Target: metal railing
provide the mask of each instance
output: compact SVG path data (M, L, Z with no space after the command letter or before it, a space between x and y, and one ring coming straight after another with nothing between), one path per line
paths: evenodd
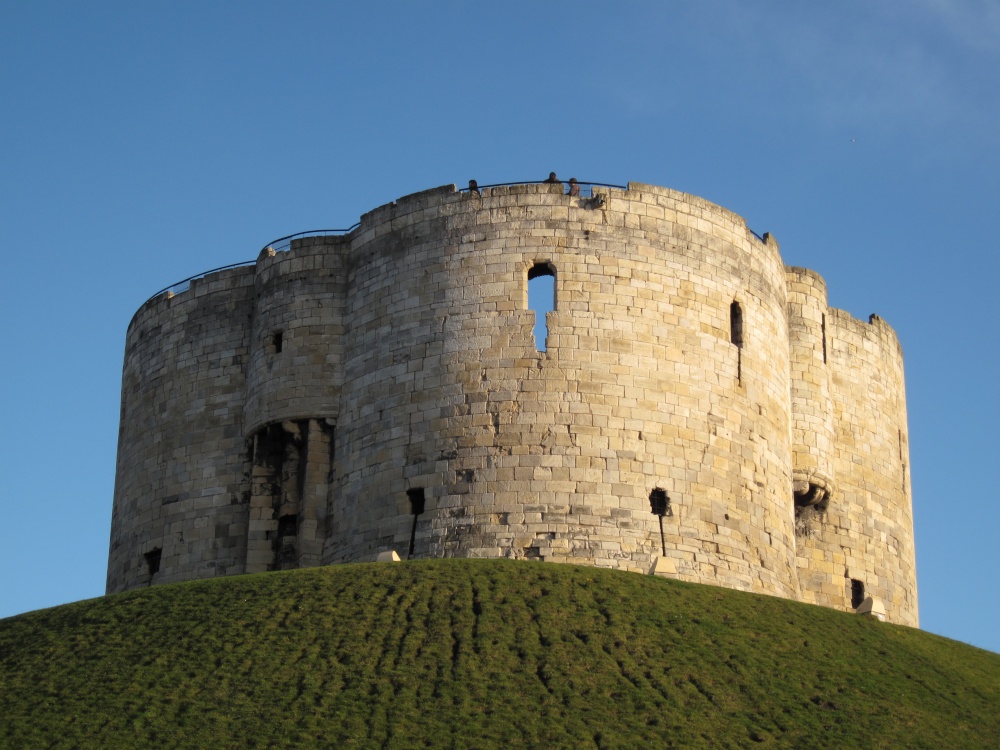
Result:
M345 229L333 229L311 230L300 232L276 239L264 246L261 251L271 249L277 252L286 250L291 246L291 240L309 236L330 236L347 234L360 226L360 221Z
M341 235L349 233L359 226L359 222L346 229L332 229L310 230L288 235L274 240L263 247L260 252L270 249L279 252L286 250L290 247L292 240L309 236L330 236ZM173 284L158 291L149 297L143 304L148 302L165 293L177 294L189 290L191 282L214 273L235 268L255 265L257 261L254 259L211 269L194 275Z
M202 272L182 280L160 290L149 297L145 302L148 302L162 294L167 293L176 294L188 290L192 281L217 272L239 267L254 265L257 261L255 260L236 263Z
M261 248L261 252L270 249L276 252L287 250L295 239L314 236L332 236L348 234L360 226L360 221L345 229L331 229L309 230L292 234L273 240ZM188 290L191 282L214 273L235 268L256 265L256 259L211 269L191 276L156 292L145 301L148 302L165 293L175 294ZM459 188L458 192L521 185L548 184L559 184L568 192L570 183L567 179L554 182L547 180L496 183ZM580 186L580 197L593 197L593 187L602 187L627 190L629 186L598 182L577 180L575 184ZM763 237L748 227L749 231L762 242L766 242Z
M570 185L569 180L559 180L555 182L548 180L538 180L536 181L519 181L481 185L477 185L475 189L480 190L499 187L507 187L519 185L550 184L561 184L567 192ZM593 187L604 187L627 190L629 186L606 183L577 180L576 183L581 189L580 194L583 197L591 197ZM468 187L460 188L458 192L469 192L474 189L469 185Z

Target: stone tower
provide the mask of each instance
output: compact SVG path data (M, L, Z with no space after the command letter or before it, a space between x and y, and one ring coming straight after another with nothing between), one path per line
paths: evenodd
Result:
M263 250L256 263L204 275L179 294L159 294L139 308L128 329L124 367L120 436L107 589L114 592L152 583L371 559L392 549L402 557L509 557L584 564L648 572L655 563L678 578L850 609L866 594L882 598L892 622L918 624L902 354L895 333L876 315L866 323L828 306L824 281L811 270L784 266L774 238L752 234L742 218L701 198L634 182L625 189L593 187L591 195L568 196L560 184L519 184L464 192L448 186L411 195L367 213L350 233L296 239L285 251ZM556 296L544 343L535 339L527 285L538 276L552 276Z

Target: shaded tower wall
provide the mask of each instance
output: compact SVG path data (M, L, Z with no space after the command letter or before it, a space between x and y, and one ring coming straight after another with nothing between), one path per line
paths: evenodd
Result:
M327 507L331 490L334 439L343 379L345 281L344 258L349 241L343 236L294 239L288 251L277 253L268 248L259 255L256 270L255 297L244 423L253 465L248 534L247 573L320 564L326 530Z
M876 315L867 324L838 309L827 309L830 394L836 431L833 459L836 488L826 507L817 507L813 513L800 514L797 540L803 600L848 611L863 594L881 597L892 621L917 627L918 623L915 559L909 471L908 438L902 352L894 331Z
M252 268L237 268L192 281L189 290L174 296L162 295L146 303L133 317L126 337L118 453L107 584L109 593L142 585L243 572L246 549L246 500L244 493L247 467L242 428L242 409L245 389L244 370L249 350L254 275Z
M448 188L411 196L364 216L351 249L345 377L337 450L338 497L332 506L326 561L365 559L388 548L418 556L509 556L646 570L657 556L672 557L681 578L791 596L797 595L791 502L785 278L777 247L754 238L740 218L708 202L661 188L632 184L628 191L607 191L603 208L563 195L560 187L523 185L462 195ZM555 274L556 310L548 315L548 351L539 352L533 337L534 314L526 306L528 272L541 264ZM742 302L743 345L733 344L730 309L735 300ZM650 494L659 488L668 497L670 514L654 514Z

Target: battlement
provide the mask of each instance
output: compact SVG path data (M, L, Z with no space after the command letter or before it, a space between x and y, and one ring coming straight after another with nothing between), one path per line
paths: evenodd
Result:
M635 182L623 187L587 183L578 197L557 184L525 183L460 190L453 184L409 195L367 212L352 229L292 235L265 247L254 261L189 279L186 290L156 295L135 314L127 336L108 590L201 577L372 559L385 551L404 556L514 557L650 572L849 609L860 592L885 601L890 620L916 625L916 598L902 358L895 332L876 316L866 323L827 306L825 281L812 270L784 266L774 237L752 233L742 217L693 195ZM555 308L546 314L545 341L536 340L528 287L544 276L554 288Z

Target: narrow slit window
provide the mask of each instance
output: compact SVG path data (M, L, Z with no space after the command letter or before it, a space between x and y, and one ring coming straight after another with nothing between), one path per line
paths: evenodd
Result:
M283 346L283 331L277 331L272 333L271 340L273 354L281 353Z
M730 323L731 343L742 349L744 341L743 332L743 314L741 306L738 301L732 301L730 308Z
M414 488L406 490L410 503L411 513L413 517L409 547L408 556L413 557L415 546L415 535L417 528L418 517L424 512L425 504L425 493L423 488Z
M902 481L902 489L905 494L906 490L906 475L907 467L904 459L903 444L902 432L900 428L898 431L898 448L901 465L902 475L901 477Z
M744 330L743 314L741 306L738 301L734 300L731 304L730 309L730 325L731 343L737 347L737 383L742 384L742 349L744 341Z
M821 326L822 348L823 361L825 365L827 362L827 347L826 324L826 317L824 313L821 318Z
M534 336L537 351L546 351L548 332L546 318L547 313L555 309L555 271L552 265L548 263L535 263L528 272L528 306L535 314Z

